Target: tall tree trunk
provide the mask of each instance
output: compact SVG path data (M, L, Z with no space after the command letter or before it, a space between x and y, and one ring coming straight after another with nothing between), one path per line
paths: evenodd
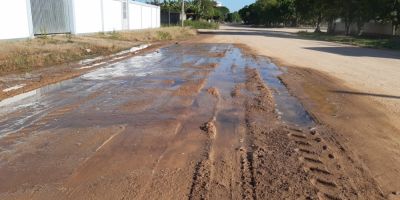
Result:
M350 35L350 30L351 22L347 17L345 20L345 35Z
M364 25L364 22L362 20L358 20L357 23L357 35L360 35L358 36L362 35L362 29Z
M316 33L320 33L321 31L321 27L320 27L322 20L322 13L319 13L318 20L317 18L316 28L314 32Z
M333 34L335 31L335 22L334 21L336 20L331 19L329 20L328 21L328 26L327 33L329 34Z

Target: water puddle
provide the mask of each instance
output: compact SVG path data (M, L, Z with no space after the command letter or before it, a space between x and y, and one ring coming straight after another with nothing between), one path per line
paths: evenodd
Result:
M315 125L315 122L297 98L291 95L285 85L281 81L278 77L284 73L274 64L264 58L263 59L262 63L266 63L260 67L259 70L262 77L267 84L272 90L274 97L276 105L276 109L279 116L287 123L291 125L302 127L311 127Z
M143 111L147 109L147 115L168 118L170 114L163 113L167 104L173 102L176 98L171 94L182 86L206 78L208 83L213 84L219 88L223 96L229 96L235 84L246 81L244 71L247 66L257 68L265 82L273 91L277 112L283 121L291 125L306 127L314 126L313 120L297 99L289 94L287 89L277 77L283 72L265 57L254 57L246 56L239 48L225 44L186 44L184 45L173 45L148 54L134 57L101 67L80 77L64 81L7 99L0 101L0 137L21 130L46 117L45 127L72 127L79 126L112 124L117 121L125 124L136 123L136 119L143 118ZM184 107L179 102L171 108ZM196 93L184 87L186 93ZM127 118L127 110L132 110ZM207 77L210 70L213 74ZM112 115L112 120L107 117ZM215 64L215 68L209 67Z

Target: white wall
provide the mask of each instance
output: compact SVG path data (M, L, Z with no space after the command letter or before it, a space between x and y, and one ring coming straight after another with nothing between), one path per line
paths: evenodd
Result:
M143 6L142 9L142 28L144 29L151 28L151 7Z
M103 0L103 4L104 24L104 30L105 32L112 31L117 31L122 30L122 5L121 1L115 0Z
M129 27L134 30L137 29L141 29L142 22L141 11L141 7L143 6L131 3L129 5L129 22L130 26Z
M73 33L79 34L100 32L103 31L118 31L123 29L122 24L122 3L118 0L103 0L103 12L102 11L101 0L72 0L73 26ZM31 27L30 5L28 4L29 0L0 0L0 39L4 39L27 38L31 36ZM134 30L160 27L160 9L159 7L129 0L129 15L129 29Z
M75 28L74 33L78 34L85 33L91 33L104 31L102 29L102 17L101 2L98 0L73 0L73 4L74 22Z
M25 38L30 37L30 33L28 12L27 7L28 9L27 0L0 0L0 39L6 39Z
M160 27L160 7L152 5L142 3L134 1L130 1L129 4L129 16L130 30L132 30L154 28Z
M158 28L161 27L161 14L160 7L158 7L157 10L157 14L156 15L157 19L157 23L156 27Z
M158 9L155 7L150 8L152 9L152 13L151 11L152 15L151 20L152 20L151 24L151 28L156 28L157 26L157 13Z
M392 35L392 25L390 24L382 24L375 22L367 22L369 23L365 23L363 28L362 29L363 33L368 34L375 34L388 35ZM343 22L337 22L335 28L335 32L340 33L344 33L345 31L345 23ZM354 34L358 33L357 32L357 26L356 24L352 24L350 27L350 32Z

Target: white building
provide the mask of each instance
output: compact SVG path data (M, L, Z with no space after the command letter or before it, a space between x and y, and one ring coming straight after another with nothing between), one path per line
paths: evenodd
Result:
M26 38L41 34L49 34L66 33L79 34L111 31L132 30L152 28L160 27L160 7L131 0L0 0L0 39L5 39Z

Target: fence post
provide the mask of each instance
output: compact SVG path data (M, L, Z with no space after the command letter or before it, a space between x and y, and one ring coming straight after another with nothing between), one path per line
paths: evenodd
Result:
M103 0L100 0L101 12L101 17L102 27L102 31L105 32L104 17L104 5Z
M34 38L33 25L32 13L31 8L31 2L30 0L26 0L27 17L28 22L29 36L30 38Z
M181 26L184 27L184 12L185 14L184 5L184 0L182 0L182 4L181 17Z

